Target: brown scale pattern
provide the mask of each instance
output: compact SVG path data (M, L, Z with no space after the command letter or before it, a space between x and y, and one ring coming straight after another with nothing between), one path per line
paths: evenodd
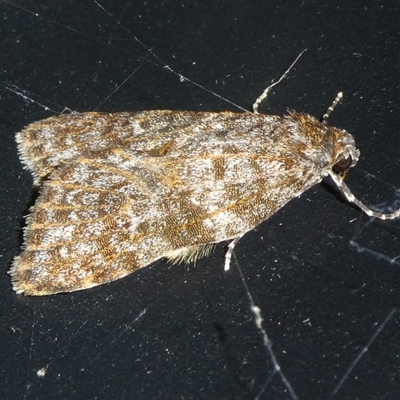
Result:
M41 193L27 220L22 253L15 258L11 272L14 290L29 295L46 295L83 289L113 281L164 257L176 262L193 260L207 254L211 244L239 237L270 217L289 201L320 180L345 155L351 154L355 165L358 155L352 136L345 131L324 125L309 115L292 112L283 117L257 114L163 111L147 111L134 113L77 113L50 118L32 124L16 135L21 159L32 172Z

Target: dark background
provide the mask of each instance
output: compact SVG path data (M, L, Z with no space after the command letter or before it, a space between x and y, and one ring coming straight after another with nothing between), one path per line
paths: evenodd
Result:
M1 298L0 327L0 399L111 399L254 399L261 392L260 399L294 399L278 374L271 376L273 365L254 322L244 285L234 264L228 274L223 271L224 244L219 245L213 254L194 265L172 267L162 261L118 281L81 292L38 298L15 295L7 272L13 258L19 251L25 215L33 200L32 179L19 162L13 135L31 122L62 112L65 107L79 111L120 111L158 109L220 111L238 109L209 92L212 91L247 109L272 79L277 79L304 48L308 49L283 83L279 84L261 108L263 112L283 114L288 107L320 117L340 89L345 93L344 99L334 112L329 122L354 134L361 153L359 164L351 170L346 182L356 195L369 205L386 210L396 205L400 189L399 158L400 7L396 1L345 2L337 0L292 2L272 1L23 1L0 1L0 149L1 159L0 226ZM329 185L317 185L242 239L234 251L256 305L261 308L266 332L273 344L272 348L285 376L299 399L328 399L339 384L335 399L399 399L400 390L400 286L400 221L380 221L370 219L342 200ZM166 70L165 64L211 91L200 89ZM157 60L135 40L135 35L163 61ZM356 361L368 342L372 342L360 361ZM16 94L23 92L42 106ZM356 367L346 374L353 362Z

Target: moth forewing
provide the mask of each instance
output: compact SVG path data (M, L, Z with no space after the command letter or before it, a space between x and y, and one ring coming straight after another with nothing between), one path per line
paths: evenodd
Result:
M161 258L166 258L174 262L190 262L208 254L212 244L231 240L224 265L227 270L233 249L239 238L275 213L289 201L329 175L348 199L353 201L369 214L384 218L383 214L374 213L357 201L338 175L357 163L359 153L350 134L306 114L293 112L283 117L248 113L224 113L176 111L148 111L137 113L77 113L36 122L17 135L21 158L42 186L40 195L27 221L23 252L15 258L11 273L15 291L31 295L45 295L88 288L118 279Z

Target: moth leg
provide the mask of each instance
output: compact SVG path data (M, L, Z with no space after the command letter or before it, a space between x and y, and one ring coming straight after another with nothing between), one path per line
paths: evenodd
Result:
M354 204L360 208L364 213L371 217L379 218L383 220L392 219L396 218L400 216L400 208L392 213L380 213L372 210L366 206L353 195L351 191L341 178L339 177L333 172L329 172L329 174L336 185L340 191L346 198L350 202Z
M245 234L243 234L234 239L229 243L225 257L225 260L224 271L228 271L230 268L231 257L233 252L234 248L238 242L244 235Z
M302 55L307 49L305 49L300 53L294 61L289 67L276 82L273 83L265 89L263 93L258 97L252 106L252 109L254 114L258 114L258 108L261 103L267 98L268 94L272 88L278 84L284 79L285 79L288 74L293 67L297 62Z

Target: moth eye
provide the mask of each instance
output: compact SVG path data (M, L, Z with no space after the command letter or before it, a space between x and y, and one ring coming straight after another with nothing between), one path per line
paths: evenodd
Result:
M352 158L350 154L347 158L344 158L342 159L333 166L333 171L338 174L342 174L348 170L351 167L353 159Z

